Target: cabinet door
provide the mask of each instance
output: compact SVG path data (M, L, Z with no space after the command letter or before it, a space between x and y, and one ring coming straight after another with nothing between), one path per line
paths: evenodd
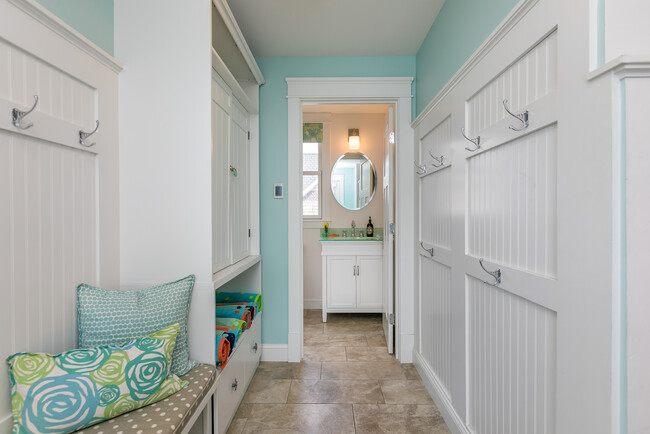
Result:
M357 308L375 308L380 309L382 306L382 256L357 256L358 271L357 284Z
M227 87L221 83L218 77L214 77L212 83L212 199L212 271L216 272L231 264L231 254L229 230L229 210L228 191L229 173L228 166L229 162L230 116L228 112L230 96Z
M352 308L356 307L356 277L355 273L356 261L356 256L327 256L327 304L328 308Z
M248 115L237 101L233 97L231 113L230 164L232 168L229 175L230 185L229 197L230 213L230 231L232 251L232 263L237 262L249 255L249 220L248 165L249 161L248 130Z

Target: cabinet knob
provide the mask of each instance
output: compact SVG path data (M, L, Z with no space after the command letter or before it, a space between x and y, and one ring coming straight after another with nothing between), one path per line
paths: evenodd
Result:
M253 353L257 353L258 348L258 344L256 341L256 344L255 342L253 346L252 344L252 350L255 352Z
M238 173L237 174L237 169L231 165L230 165L229 169L233 176L236 177L237 177Z
M232 389L233 391L237 391L238 386L238 382L236 378L235 378L232 384Z

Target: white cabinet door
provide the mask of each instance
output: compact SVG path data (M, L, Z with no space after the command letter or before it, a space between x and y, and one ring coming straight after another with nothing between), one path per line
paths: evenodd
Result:
M357 308L382 308L382 256L357 256Z
M212 261L212 271L216 272L231 264L231 253L229 231L228 177L230 125L229 104L230 95L227 87L214 77L212 84L212 248L213 252Z
M249 219L248 206L249 202L248 189L248 162L249 158L248 145L247 114L235 99L232 99L232 105L229 179L230 189L229 193L230 217L230 230L233 264L249 255L249 239L248 235L249 225Z
M327 291L328 297L327 304L328 308L356 308L356 256L329 256L327 259Z

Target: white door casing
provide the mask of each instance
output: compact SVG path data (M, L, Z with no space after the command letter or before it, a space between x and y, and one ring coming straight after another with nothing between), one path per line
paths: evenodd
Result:
M395 235L390 231L395 223L394 193L395 157L395 139L394 116L394 109L391 105L388 111L384 136L383 201L384 210L383 248L384 250L382 272L382 323L389 354L394 352L394 331L395 327L390 318L394 318L395 288L394 284L395 270L394 254L395 240Z

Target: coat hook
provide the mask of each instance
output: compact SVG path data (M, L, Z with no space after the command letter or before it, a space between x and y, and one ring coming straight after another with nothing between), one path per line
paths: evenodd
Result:
M16 127L25 130L33 127L33 122L24 127L20 125L21 120L32 112L36 107L38 103L39 99L38 95L34 95L34 104L30 110L26 111L22 111L16 108L13 108L12 113L12 124Z
M428 151L428 152L432 159L440 164L435 165L437 164L433 163L434 168L435 167L440 167L444 165L444 156L442 155L439 156L441 157L435 157L431 152L431 150Z
M434 255L434 251L433 247L428 249L424 247L422 240L420 243L421 248L427 252L428 252L431 257L435 256Z
M473 139L468 137L465 133L465 131L464 127L461 127L461 132L464 138L469 141L473 143L475 146L472 150L472 148L465 147L465 149L471 152L475 152L481 148L480 143L480 136L477 136L477 137Z
M512 130L517 131L521 131L529 126L529 113L527 110L519 114L516 114L510 111L507 106L508 100L504 98L503 103L504 108L508 114L518 119L522 124L522 128L516 128L511 125L508 127Z
M495 278L495 283L489 283L485 281L482 281L486 284L492 286L496 286L500 284L501 282L501 270L499 269L492 271L487 270L483 264L483 258L480 258L479 261L481 268L486 272Z
M417 164L415 160L414 163L414 164L417 169L418 169L417 174L421 176L426 174L427 173L427 169L426 165L422 166Z
M96 122L96 126L94 130L90 132L85 132L81 130L79 130L79 144L86 147L91 147L95 145L97 143L93 142L92 144L86 144L85 141L88 137L94 134L98 129L100 123L98 119Z

